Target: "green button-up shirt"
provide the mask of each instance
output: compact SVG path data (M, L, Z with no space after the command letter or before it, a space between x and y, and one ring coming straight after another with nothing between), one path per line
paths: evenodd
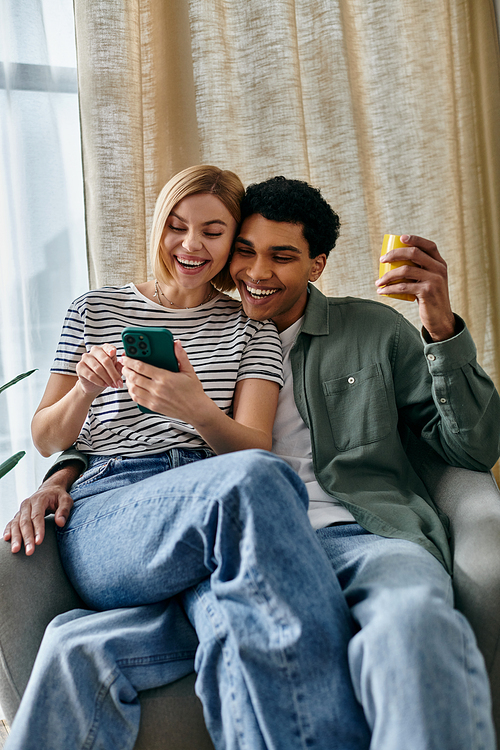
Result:
M293 376L295 400L300 414L310 429L315 476L324 491L345 506L362 526L372 533L414 541L426 548L451 571L451 560L445 519L441 518L422 482L413 469L404 450L404 436L408 429L427 442L450 464L481 471L490 470L500 454L500 398L491 380L477 363L475 344L462 320L460 332L447 341L429 344L401 314L383 303L355 298L328 298L311 285L303 325L290 355Z

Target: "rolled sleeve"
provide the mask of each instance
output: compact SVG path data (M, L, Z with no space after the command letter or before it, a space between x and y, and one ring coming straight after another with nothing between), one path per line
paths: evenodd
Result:
M446 341L429 343L423 331L422 336L427 367L432 379L432 394L435 406L441 419L441 438L448 432L455 450L465 451L470 462L469 468L482 470L492 468L500 453L500 397L492 381L476 360L477 353L475 344L463 320L457 317L460 329L456 335ZM463 453L460 461L464 463Z
M81 469L82 473L88 468L88 459L87 455L77 450L76 448L72 447L61 453L54 463L49 469L45 475L43 481L47 480L48 478L61 469L69 462L77 462L81 464Z

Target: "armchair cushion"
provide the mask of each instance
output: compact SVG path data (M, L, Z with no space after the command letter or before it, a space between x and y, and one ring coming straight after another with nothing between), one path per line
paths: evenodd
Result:
M454 569L453 574L455 605L468 619L474 631L488 671L492 691L493 711L497 737L500 736L500 493L492 474L448 466L433 450L411 436L407 451L415 469L422 479L438 508L449 518Z

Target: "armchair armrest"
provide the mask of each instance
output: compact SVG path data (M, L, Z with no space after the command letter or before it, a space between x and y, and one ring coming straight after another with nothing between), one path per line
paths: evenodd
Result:
M54 516L46 518L46 533L44 541L31 557L26 557L23 550L15 555L10 552L10 544L0 539L0 701L8 724L12 723L30 675L46 626L55 616L71 609L86 608L68 580L60 562L56 541ZM193 673L171 684L139 693L141 705L141 720L135 750L214 750L204 723L201 704L194 691L195 674Z
M85 606L70 584L60 563L56 542L54 517L46 518L47 527L45 540L30 558L22 550L14 556L10 550L10 544L0 539L0 596L1 600L0 637L0 701L8 723L12 721L29 678L34 661L47 624L57 615L68 610Z
M493 711L497 734L500 738L500 492L491 472L478 472L449 466L435 452L422 442L412 436L407 451L411 461L437 506L450 520L451 538L454 566L453 577L456 607L467 617L474 631L489 674L493 701Z

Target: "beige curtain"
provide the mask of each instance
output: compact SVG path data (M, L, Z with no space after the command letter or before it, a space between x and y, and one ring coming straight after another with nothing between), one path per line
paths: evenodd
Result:
M148 274L147 242L150 220L158 192L171 175L188 165L200 162L190 37L188 5L182 0L74 0L80 101L89 272L91 287L145 280Z
M252 0L236 2L220 0L75 0L89 255L92 286L147 278L146 244L149 222L157 192L172 173L195 162L214 163L238 172L246 184L278 173L307 180L320 188L342 217L342 237L319 285L326 293L359 295L375 298L374 285L383 233L417 233L435 240L448 263L453 307L466 320L477 343L480 361L500 386L500 68L493 0ZM418 326L417 304L390 302Z

